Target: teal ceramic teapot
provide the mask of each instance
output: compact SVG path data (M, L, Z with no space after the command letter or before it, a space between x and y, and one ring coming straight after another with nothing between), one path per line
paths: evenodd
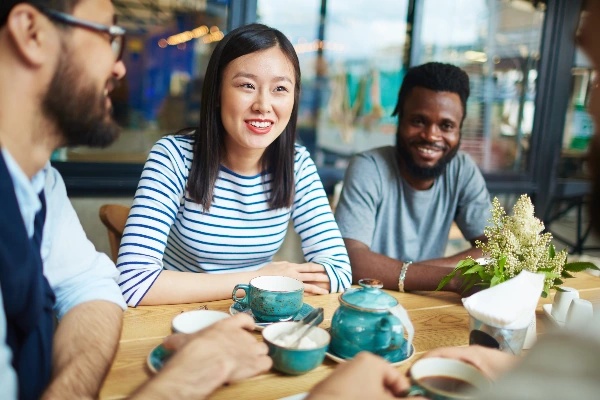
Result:
M340 306L334 314L331 324L331 338L330 351L340 357L348 359L352 358L361 351L368 351L384 358L391 362L402 361L410 356L412 340L414 335L414 329L406 311L395 298L380 290L384 286L380 281L372 279L363 279L358 282L361 287L347 290L339 298ZM408 341L404 337L404 332L408 333Z

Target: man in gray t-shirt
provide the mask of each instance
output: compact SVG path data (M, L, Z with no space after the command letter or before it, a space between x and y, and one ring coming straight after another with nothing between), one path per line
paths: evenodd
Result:
M396 147L382 147L356 155L347 169L341 198L336 211L336 219L348 250L355 282L363 278L376 278L383 282L385 288L400 290L434 290L445 275L465 256L481 257L481 250L473 248L451 257L443 258L451 225L455 221L466 239L475 245L475 240L485 240L484 229L490 216L491 202L483 177L472 159L465 153L458 151L461 126L465 116L465 106L469 93L469 77L459 68L447 64L429 63L409 70L402 85L396 110L399 115L399 122ZM448 284L446 290L460 291L461 280L457 278Z

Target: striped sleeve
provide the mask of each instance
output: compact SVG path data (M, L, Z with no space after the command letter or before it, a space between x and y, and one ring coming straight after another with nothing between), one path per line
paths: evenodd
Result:
M351 286L352 278L348 254L330 206L316 167L305 148L296 146L296 188L295 199L292 209L292 215L295 231L300 235L302 242L302 248L306 261L323 265L331 282L330 292L340 292Z
M119 250L117 265L120 275L118 282L126 302L131 306L136 307L163 270L163 255L170 229L175 220L185 188L187 173L186 161L177 143L177 139L173 137L164 137L154 145L145 164L127 221Z

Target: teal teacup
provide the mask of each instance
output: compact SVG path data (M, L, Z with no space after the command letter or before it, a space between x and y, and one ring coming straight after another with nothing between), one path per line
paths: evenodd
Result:
M233 290L232 299L243 306L251 309L256 320L260 322L277 322L289 320L295 316L300 310L303 304L303 300L304 284L300 281L292 278L281 276L261 276L253 279L247 284L237 284ZM237 290L244 290L246 295L242 298L238 298L236 294Z
M319 366L323 361L330 342L330 334L325 330L318 327L313 327L307 334L308 341L303 341L300 345L301 348L292 348L281 342L280 335L298 326L298 322L283 322L270 325L262 331L263 338L269 349L269 355L272 359L274 369L289 375L300 375L308 372ZM304 349L307 343L309 347Z
M491 384L488 378L481 372L471 365L464 362L452 359L438 358L423 358L414 363L409 372L412 381L412 385L405 397L423 396L429 399L438 400L461 400L473 398L476 391L488 388Z

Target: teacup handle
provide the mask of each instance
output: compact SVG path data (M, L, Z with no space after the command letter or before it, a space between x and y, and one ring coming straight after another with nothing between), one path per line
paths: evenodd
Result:
M403 394L404 397L408 397L427 396L427 394L428 394L424 389L417 385L413 385Z
M248 305L248 301L249 285L247 284L237 284L234 288L232 294L232 300L237 303L242 304L240 305L246 306ZM241 298L237 297L237 291L242 289L245 293L244 297Z

